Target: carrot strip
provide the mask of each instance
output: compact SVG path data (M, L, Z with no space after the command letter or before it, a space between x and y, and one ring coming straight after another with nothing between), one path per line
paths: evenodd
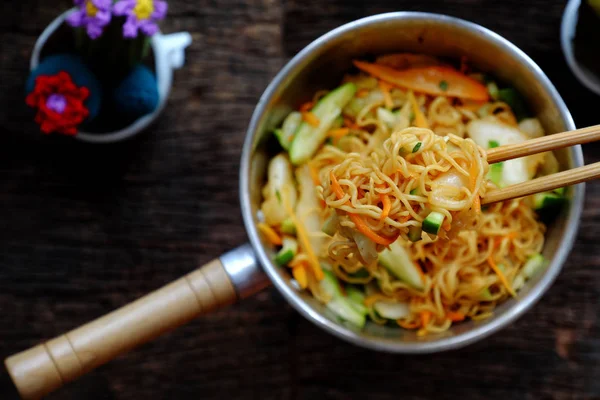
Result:
M327 135L335 140L338 140L343 137L349 134L350 132L350 128L346 127L345 128L341 128L330 130Z
M420 325L418 321L407 322L407 321L400 319L399 319L396 321L398 325L405 329L415 329L419 327Z
M364 301L364 306L371 307L375 302L380 301L385 301L389 302L394 300L382 294L378 293L367 296Z
M462 100L462 105L457 107L459 109L464 109L470 111L475 112L481 108L485 103L486 102L467 100Z
M258 228L264 236L271 244L276 245L282 245L282 240L280 236L268 225L265 223L259 223L257 226Z
M370 89L364 88L360 88L356 93L355 97L360 98L362 98L367 97L370 92Z
M391 87L391 85L379 79L378 83L379 87L381 90L383 94L384 98L384 104L386 108L391 109L393 108L393 101L390 93Z
M391 202L389 196L386 194L380 194L380 199L382 202L383 207L382 210L381 217L380 215L380 220L385 220L388 216L390 212L391 208Z
M399 235L395 237L390 238L381 236L371 230L364 220L359 216L352 213L348 213L349 217L356 226L357 230L366 236L374 242L382 245L387 246L391 244L396 240ZM344 193L335 176L331 170L330 175L331 184L332 188L338 199L344 198ZM346 205L351 205L350 201L346 201Z
M384 65L374 64L358 61L354 61L354 65L361 70L377 78L393 85L423 93L452 97L465 98L480 101L487 101L489 97L486 87L481 83L452 68L445 66L435 66L412 68L401 70L397 70Z
M300 112L305 112L309 111L313 108L314 104L312 101L309 101L302 104L299 109Z
M408 94L409 100L411 103L414 115L415 115L415 119L414 121L416 126L421 128L425 128L429 129L429 124L425 116L421 110L412 91L409 91Z
M502 272L497 266L494 261L491 255L490 255L487 260L490 266L498 276L503 285L504 285L509 293L514 297L516 297L516 294L513 289L509 284L506 278Z
M494 242L494 247L495 247L499 246L503 239L508 238L510 241L518 236L518 233L516 232L511 232L506 235L497 237Z
M427 328L426 327L430 321L431 317L431 312L427 311L422 311L420 314L421 325L423 328Z
M301 288L304 289L308 286L308 282L307 273L305 268L303 264L302 264L295 266L292 270L292 274L294 278L298 283Z
M349 118L345 117L343 117L343 126L347 127L350 129L354 129L356 130L361 128L354 122Z
M409 214L410 215L401 216L398 220L398 222L403 223L407 222L408 221L413 217Z
M318 127L320 124L320 120L311 112L307 111L302 113L302 116L303 120L309 124L314 127Z
M463 321L464 320L466 316L464 314L457 312L448 311L446 314L446 318L453 322Z
M321 184L320 181L318 172L316 168L309 164L309 166L308 164L310 174L313 182L315 186L319 186Z
M416 269L421 278L421 282L425 285L426 281L426 276L421 266L417 264L416 267Z
M294 211L291 207L287 199L287 197L283 197L283 204L290 218L296 227L297 237L299 241L302 248L307 254L312 271L313 269L314 276L319 282L324 278L324 274L322 270L318 260L310 243L308 235L304 226L303 222L298 219Z
M296 266L300 265L306 261L301 258L294 257L287 265L288 267L292 268Z
M366 223L360 216L353 214L349 214L350 219L354 222L358 230L374 242L381 245L388 246L396 241L399 235L389 238L381 236L377 234L370 229Z

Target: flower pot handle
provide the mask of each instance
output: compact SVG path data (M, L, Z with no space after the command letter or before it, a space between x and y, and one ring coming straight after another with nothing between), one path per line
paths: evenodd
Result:
M155 51L161 52L161 57L167 57L170 67L174 69L179 69L185 64L185 48L191 44L192 38L188 32L180 32L165 35L158 33L155 36L156 44Z
M258 264L250 245L246 244L214 260L181 278L121 308L45 343L7 358L4 363L23 400L37 399L137 346L142 344L199 316L247 297L266 287L269 281Z

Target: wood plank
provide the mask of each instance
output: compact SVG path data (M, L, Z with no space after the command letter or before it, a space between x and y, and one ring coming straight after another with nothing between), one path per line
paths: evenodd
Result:
M539 63L563 95L579 126L597 123L597 97L582 89L563 62L558 39L558 28L565 1L507 1L461 0L344 2L340 0L323 3L289 0L172 0L164 32L190 30L195 41L187 53L187 66L175 74L175 85L166 112L147 134L132 142L106 147L67 142L39 135L21 99L30 50L39 32L59 11L57 4L23 0L0 12L0 134L0 358L65 331L139 297L246 240L239 209L237 177L241 147L251 113L262 91L286 60L319 35L343 23L383 11L416 10L446 13L481 23L513 41ZM427 356L398 356L373 352L341 342L300 317L272 287L240 304L205 317L112 362L48 398L53 399L264 399L421 399L432 398L539 399L600 398L600 326L597 315L600 304L600 259L597 246L600 229L600 183L589 183L581 229L573 253L552 288L534 308L513 325L487 340L462 350ZM587 163L600 161L600 144L584 145Z

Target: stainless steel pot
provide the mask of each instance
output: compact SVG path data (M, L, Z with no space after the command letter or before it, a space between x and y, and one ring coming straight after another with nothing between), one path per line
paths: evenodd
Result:
M544 256L551 261L545 273L522 288L517 298L506 302L496 310L492 318L482 321L457 324L444 334L418 337L412 332L374 325L358 330L341 324L320 304L309 295L298 291L290 284L289 277L272 262L273 253L261 240L256 229L256 217L268 154L261 144L263 140L288 112L310 98L316 90L334 87L351 67L351 60L371 55L405 51L458 58L465 55L474 67L516 87L524 96L548 133L555 133L576 128L565 104L552 84L540 68L524 53L511 43L497 34L476 24L444 15L412 12L399 12L378 15L355 21L340 27L315 40L294 57L273 80L262 96L254 112L247 134L241 162L240 185L242 212L249 237L259 262L274 284L291 304L305 317L332 334L361 346L384 351L402 353L426 353L458 348L483 338L504 327L519 317L539 299L555 279L570 252L579 224L584 195L584 185L572 187L570 205L548 230ZM583 166L583 158L580 145L557 153L562 169Z
M570 189L570 204L548 230L544 256L551 261L545 273L526 284L519 292L518 297L501 305L491 318L483 321L459 323L443 334L417 337L413 332L371 324L360 330L339 322L328 310L309 295L294 288L286 271L273 264L273 250L261 240L256 227L256 216L261 200L261 189L270 155L265 145L265 139L290 111L311 97L316 90L336 86L355 58L393 52L406 51L451 57L467 56L471 65L516 87L525 97L547 132L552 133L576 128L570 114L556 90L539 67L517 47L495 33L470 22L437 14L400 12L373 16L344 25L315 40L291 60L274 79L261 97L252 117L243 150L240 174L241 209L251 245L243 245L207 265L127 306L57 338L7 359L6 364L14 382L24 398L35 398L56 388L124 352L211 309L248 297L272 282L291 304L305 317L332 334L355 344L376 350L399 353L428 353L458 348L481 339L503 328L520 316L536 302L550 286L562 267L572 246L579 223L585 189L581 184ZM581 148L577 146L557 153L562 169L584 165Z

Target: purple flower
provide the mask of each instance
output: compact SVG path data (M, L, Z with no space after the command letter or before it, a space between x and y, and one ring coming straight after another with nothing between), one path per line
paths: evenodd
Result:
M111 21L111 10L112 0L74 0L75 6L78 8L67 17L67 22L74 27L80 27L85 26L88 36L92 39L98 38L102 34L104 27Z
M63 113L67 105L67 100L65 96L58 93L54 93L47 97L46 103L46 107L51 110L59 114Z
M113 10L114 15L121 16L126 16L126 21L123 27L123 36L127 38L135 38L138 34L138 30L141 30L145 35L150 36L154 35L158 30L157 22L165 18L167 11L167 2L160 0L120 0L114 5Z

